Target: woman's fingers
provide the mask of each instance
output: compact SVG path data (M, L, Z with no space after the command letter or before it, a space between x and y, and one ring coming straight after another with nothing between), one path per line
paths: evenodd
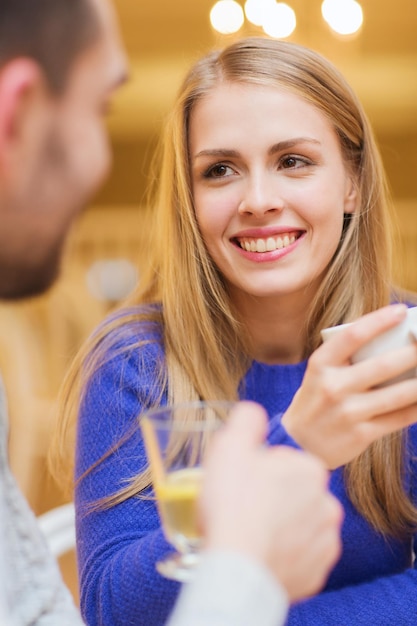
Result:
M416 370L417 366L417 341L413 344L372 357L370 357L347 368L345 381L346 391L365 390L387 383L411 370Z
M343 365L350 360L355 353L367 343L385 331L392 328L405 319L407 312L407 305L399 304L387 306L365 315L336 333L315 352L316 356L320 363L331 363L335 365Z
M357 423L356 427L351 431L350 438L350 442L346 447L346 452L350 449L352 454L346 454L346 458L343 463L346 463L354 458L364 451L371 444L381 438L406 428L417 421L417 405L405 407L401 410L380 415L373 419ZM336 467L339 463L333 464L329 467Z
M315 392L315 401L323 402L329 407L339 404L353 395L356 399L356 394L364 394L386 383L387 391L380 395L383 403L389 402L389 410L393 410L394 406L398 403L398 395L393 388L398 382L389 382L409 371L417 368L417 342L410 345L388 353L369 358L355 364L343 366L323 365L316 359L316 353L311 357L308 366L308 370L305 381ZM407 398L412 403L417 402L417 378L411 378L415 382L407 388ZM373 412L370 408L370 416L382 411L384 405L380 402ZM371 393L367 399L371 406L376 396ZM320 390L318 395L316 390Z
M324 461L328 468L333 469L347 463L364 451L372 442L387 434L397 431L417 422L417 379L413 378L389 386L362 392L337 395L333 387L331 392L319 385L317 380L311 381L307 388L302 386L297 392L291 405L284 416L282 422L288 433L298 442L301 447L315 454ZM315 394L319 387L321 392Z
M404 407L403 409L381 415L376 418L375 419L365 423L365 430L369 431L372 437L371 442L376 440L384 436L408 427L417 422L417 404Z
M352 405L350 410L353 416L357 412L357 421L370 420L375 419L390 413L398 412L408 407L412 409L412 415L414 415L414 421L417 421L417 412L414 407L417 403L417 378L412 378L388 386L370 390L368 393L360 394L351 397Z

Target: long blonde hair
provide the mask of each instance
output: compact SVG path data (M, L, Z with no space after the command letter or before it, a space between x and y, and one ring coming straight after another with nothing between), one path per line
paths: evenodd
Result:
M327 118L337 133L345 162L356 182L360 206L352 215L346 217L341 242L309 311L306 327L305 358L320 345L320 328L349 321L389 303L391 296L390 210L385 176L373 134L360 102L344 78L334 66L314 51L295 44L264 38L247 38L207 55L196 63L185 78L167 123L158 160L159 177L154 208L155 222L147 274L120 314L102 327L84 346L68 373L62 392L63 412L55 443L55 455L63 457L69 441L73 445L74 427L81 397L92 374L99 368L110 349L111 337L119 336L134 323L147 320L162 326L166 360L154 385L160 389L167 389L169 402L187 401L197 399L236 399L239 382L250 364L251 359L242 340L241 323L231 303L222 277L209 256L201 237L195 215L191 188L188 140L190 117L197 102L222 82L242 82L288 89L320 110ZM401 433L379 440L347 466L345 473L350 497L361 513L381 532L400 536L416 525L417 514L403 490L405 434ZM149 484L149 474L140 475L131 485L109 499L110 503L126 499ZM141 310L137 305L146 303L162 305ZM128 348L134 349L142 344L138 337Z

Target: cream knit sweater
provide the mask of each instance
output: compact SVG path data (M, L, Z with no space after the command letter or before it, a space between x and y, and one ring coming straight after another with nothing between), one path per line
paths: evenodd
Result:
M36 519L19 489L8 465L7 442L8 433L7 410L3 386L0 380L0 626L79 626L83 623L73 603L71 595L63 583L57 564L49 552L45 541L38 527Z

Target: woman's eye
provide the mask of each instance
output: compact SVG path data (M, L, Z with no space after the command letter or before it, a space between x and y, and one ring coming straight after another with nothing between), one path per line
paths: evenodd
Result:
M220 178L225 177L230 175L234 172L231 167L224 164L217 164L211 167L203 174L207 178Z
M305 166L307 164L305 160L295 156L287 156L280 160L280 166L284 168L285 169L295 169L299 167Z

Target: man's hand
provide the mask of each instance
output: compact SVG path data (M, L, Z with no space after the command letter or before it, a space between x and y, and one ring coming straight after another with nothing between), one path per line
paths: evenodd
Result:
M264 564L285 588L291 601L297 600L317 592L323 585L341 550L340 531L342 516L341 504L327 491L328 474L323 464L313 456L283 446L269 447L264 445L267 426L267 420L264 410L254 403L242 402L233 411L229 421L217 434L207 455L205 476L200 504L201 521L207 549L234 551L244 554Z

